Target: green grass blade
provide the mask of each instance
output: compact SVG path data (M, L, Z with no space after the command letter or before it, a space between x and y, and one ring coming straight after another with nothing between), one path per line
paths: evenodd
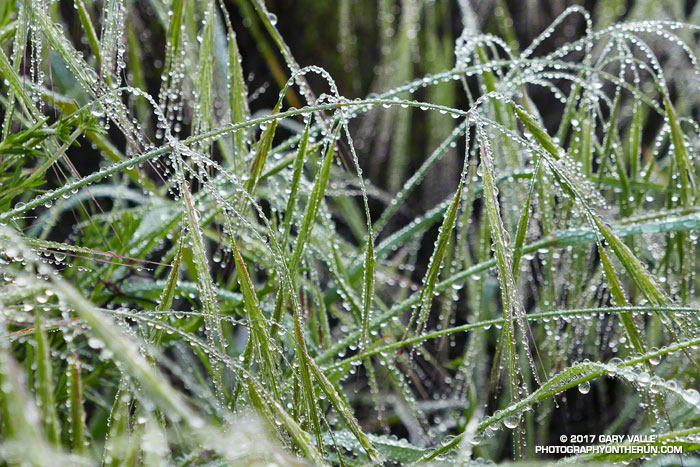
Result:
M2 457L6 460L14 458L15 463L39 466L51 462L52 456L42 435L38 420L38 410L28 395L22 377L22 370L10 353L8 347L3 344L0 348L0 382L4 389L0 394L0 408L2 415L2 422L6 436L3 445L8 448L10 452L3 452ZM15 447L16 452L12 452L12 441L17 442L20 450Z
M309 434L301 428L291 416L280 406L278 402L268 398L263 400L264 394L258 391L250 380L247 385L254 405L264 413L270 411L274 411L279 417L296 443L308 458L312 460L317 465L323 466L328 464L318 450L312 444Z
M199 293L206 316L206 330L208 342L211 348L225 349L225 342L219 314L219 308L216 294L209 268L209 263L199 223L199 215L195 208L187 182L181 174L180 186L185 210L185 218L192 246L192 253L197 275ZM219 400L223 402L225 395L221 373L221 367L213 368Z
M185 11L186 0L173 0L172 6L170 10L172 13L168 27L167 36L168 40L167 41L165 57L166 60L163 72L169 74L172 70L173 64L176 59L176 56L180 53L183 18Z
M619 306L626 306L628 302L619 279L615 271L611 261L604 248L599 244L598 250L611 293L615 303ZM637 353L644 354L646 350L643 340L630 313L621 313L620 317L622 321L629 339Z
M158 304L156 307L156 311L166 311L171 309L177 286L180 269L180 265L182 260L184 245L182 239L181 241L176 256L171 266L171 269L166 282L166 285L161 294L158 300Z
M299 344L297 345L298 357L301 361L299 366L300 376L303 391L306 401L306 405L315 437L316 437L317 447L320 452L324 453L321 422L322 415L320 412L316 398L316 392L314 388L310 372L309 367L304 360L303 354L303 350Z
M130 434L129 430L130 418L130 408L132 400L130 391L122 384L118 390L116 395L110 416L110 424L108 438L106 441L103 458L104 465L111 467L118 467L129 460L130 448Z
M370 237L366 243L365 252L364 273L364 283L362 297L363 306L362 311L362 322L363 344L365 348L369 346L370 342L370 322L372 315L371 309L374 296L375 280L374 274L376 259L374 249L374 241Z
M537 174L539 170L541 159L538 158L528 192L518 224L513 248L512 261L512 272L515 284L517 284L520 271L520 261L522 256L524 241L527 233L529 222L532 196L537 178L538 180Z
M629 131L628 158L630 170L630 177L633 181L637 178L639 161L642 153L642 133L644 114L640 100L635 100L633 111L633 117L631 126Z
M199 58L198 75L199 79L196 91L198 98L198 103L195 114L194 130L194 134L205 132L214 126L213 84L214 62L214 28L216 19L215 14L215 4L213 0L208 0L204 20L204 27L201 35L202 39L199 54Z
M517 356L515 327L516 319L520 328L527 357L531 364L535 379L540 383L530 354L526 324L523 318L524 312L520 303L512 267L507 234L500 213L500 207L497 197L497 193L493 177L493 161L488 139L483 128L478 128L478 134L481 151L481 174L484 186L484 191L491 238L498 270L502 305L505 325L499 339L505 347L506 351L505 356L507 364L511 401L520 399L519 387L523 379L522 371L517 362ZM523 427L518 423L518 439ZM501 363L494 360L494 368Z
M60 440L60 426L55 404L53 376L50 355L50 347L47 341L45 332L42 326L42 321L38 310L35 310L36 372L37 376L36 378L37 386L36 391L38 399L42 401L40 408L45 432L49 442L57 445Z
M292 221L296 206L301 179L302 171L307 154L307 147L311 122L310 118L306 124L304 132L300 141L294 162L292 179L290 185L290 192L285 211L285 215L282 228L283 234L281 245L286 248L291 229Z
M266 126L268 127L263 132L258 143L257 149L250 170L249 177L246 183L246 190L252 195L254 194L260 179L269 152L271 148L278 122L276 118ZM280 98L272 112L272 115L279 113L280 107L282 102Z
M611 228L596 216L593 219L598 230L609 244L612 250L623 265L632 279L649 301L651 303L657 305L668 305L670 301L664 291L653 276L639 260L630 249L614 232Z
M301 328L300 317L297 313L295 317L295 333L303 362L314 376L320 387L338 414L343 420L369 456L372 461L378 459L378 454L369 437L362 430L351 408L333 384L318 366L308 353Z
M248 108L248 92L244 80L240 54L235 34L229 25L228 32L229 54L229 66L228 70L229 88L229 102L231 114L231 123L235 124L245 121L249 116L250 112ZM234 148L238 158L243 158L244 155L248 153L248 146L245 130L239 130L233 134L234 144Z
M428 318L434 296L435 289L439 276L443 261L455 224L459 207L461 201L464 182L464 174L463 172L458 187L444 216L444 219L439 231L438 238L429 263L428 270L423 280L423 284L418 302L420 307L413 311L405 332L404 337L407 336L414 323L416 324L417 332L420 335Z
M603 143L601 163L598 169L598 185L600 185L604 176L606 164L608 160L608 155L612 153L613 144L618 136L617 133L617 123L618 115L621 104L621 95L619 91L617 91L615 97L608 122L608 126L605 133ZM625 173L623 178L627 178ZM623 179L619 180L624 183ZM623 189L625 188L623 184Z
M71 438L73 450L79 453L86 453L86 435L87 431L84 406L83 386L82 382L80 362L76 354L69 359L69 389L70 409L71 431Z
M232 239L232 244L234 257L238 276L238 280L244 299L244 305L250 325L252 342L260 364L267 378L267 382L272 390L276 397L278 397L276 380L277 376L273 357L273 353L269 346L271 343L267 332L268 326L268 322L260 309L257 296L246 267L235 240Z
M571 123L576 111L576 105L579 99L582 89L581 83L579 82L573 85L573 90L569 95L566 104L557 132L557 139L563 144L571 125Z
M164 312L171 310L174 297L177 290L178 280L180 273L180 265L182 261L184 246L182 238L175 258L171 266L171 269L164 288L161 293L156 306L156 311ZM157 346L161 341L163 337L163 330L159 330L154 328L151 334L153 343ZM165 320L166 316L163 317Z
M96 60L96 68L101 69L102 58L101 55L99 41L89 13L83 0L74 0L74 5L78 12L79 19L87 38L87 42L91 51L94 55Z
M671 130L671 134L676 164L679 176L681 205L687 207L693 204L695 198L693 170L688 157L688 152L684 136L675 110L668 96L664 93L664 102L669 125Z
M19 72L22 60L21 59L25 52L28 28L24 27L17 27L26 21L26 8L20 8L17 14L14 32L14 49L10 59L14 65L15 72ZM8 96L2 128L2 139L5 140L10 133L15 110L16 99L17 95L12 85L8 91ZM0 57L0 67L7 65L2 62L5 57ZM2 68L0 68L0 76L4 74ZM8 29L8 33L13 29Z
M333 138L329 144L319 170L316 176L310 197L306 207L294 248L290 265L290 271L294 277L296 270L300 263L305 246L309 239L313 227L313 223L316 218L324 196L330 175L335 149L335 138L340 128L338 126L333 134Z

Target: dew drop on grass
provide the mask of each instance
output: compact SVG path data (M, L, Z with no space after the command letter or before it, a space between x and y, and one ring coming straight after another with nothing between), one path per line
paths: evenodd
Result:
M503 420L503 423L505 427L510 429L514 429L518 426L520 421L520 417L519 414L511 414Z
M586 381L578 385L578 389L581 394L587 394L590 392L591 386L590 381Z

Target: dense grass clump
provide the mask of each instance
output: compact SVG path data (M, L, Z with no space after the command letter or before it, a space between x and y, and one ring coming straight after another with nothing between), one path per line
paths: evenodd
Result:
M404 0L300 2L296 12L285 2L192 0L8 0L0 3L0 304L0 457L7 465L378 465L582 461L693 465L700 445L700 339L697 244L700 228L698 177L700 86L698 7L672 0L662 11L649 1L634 2L626 14L614 1L596 1L593 15L578 5L557 12L551 24L540 24L547 2L512 17L506 2ZM542 453L540 446L593 444L611 449L586 453ZM601 438L597 435L638 435L642 438ZM636 442L648 450L616 449Z

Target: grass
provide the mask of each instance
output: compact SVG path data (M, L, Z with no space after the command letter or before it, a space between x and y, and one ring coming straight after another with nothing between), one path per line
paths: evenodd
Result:
M592 14L575 5L540 26L528 12L510 12L507 2L337 1L282 15L275 1L75 1L75 5L35 0L0 3L0 260L0 457L6 465L390 465L512 462L537 465L555 461L693 466L700 446L700 316L696 251L700 227L697 155L700 140L697 8L673 1L663 11L642 0L625 13L608 0L597 0ZM646 441L658 454L623 451L554 456L538 453L536 446L562 445L561 435L654 435ZM293 29L330 16L337 19L338 31L319 20L318 37ZM337 40L339 52L313 51ZM670 445L683 453L661 453Z

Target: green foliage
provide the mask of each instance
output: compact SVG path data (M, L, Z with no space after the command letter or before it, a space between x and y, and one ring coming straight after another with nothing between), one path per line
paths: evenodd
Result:
M566 9L544 30L528 13L509 14L509 2L400 0L317 2L303 0L288 16L264 0L74 1L75 9L44 0L0 2L0 304L0 462L10 465L381 465L551 461L534 450L536 445L558 445L560 433L656 435L649 445L683 447L683 454L647 456L659 465L689 462L700 448L700 325L697 245L700 219L697 173L700 138L697 58L700 9L672 0L664 12L641 0L624 17L614 2L599 0L593 16L577 5ZM642 453L632 450L567 457L566 461L643 462ZM311 55L330 67L301 67ZM529 47L519 47L520 29L527 29Z

